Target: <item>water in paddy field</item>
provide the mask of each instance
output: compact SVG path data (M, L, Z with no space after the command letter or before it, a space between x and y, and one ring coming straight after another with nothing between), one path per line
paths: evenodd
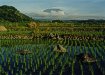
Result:
M23 40L3 40L1 44L0 51L0 75L105 75L105 42L103 41L79 41L63 40L59 41L53 40L39 40L35 41L29 40L31 41ZM97 62L89 63L84 63L76 60L76 55L80 54L81 53L88 53L94 56L97 60ZM67 53L61 53L55 52L54 53L53 48L58 44L64 45L62 46L67 49ZM28 50L32 52L32 54L22 55L15 52L19 51L20 50ZM13 45L11 43L12 41Z

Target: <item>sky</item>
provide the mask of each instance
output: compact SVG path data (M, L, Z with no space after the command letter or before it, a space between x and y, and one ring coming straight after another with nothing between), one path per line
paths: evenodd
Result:
M5 5L13 6L15 7L21 12L29 16L34 18L49 19L105 19L105 0L0 0L0 6Z

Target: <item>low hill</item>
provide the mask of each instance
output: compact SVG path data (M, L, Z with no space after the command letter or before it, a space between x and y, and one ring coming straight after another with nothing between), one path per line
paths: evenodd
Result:
M14 7L12 6L2 5L4 6L0 6L0 20L4 20L14 22L29 21L33 21L33 19L22 13Z

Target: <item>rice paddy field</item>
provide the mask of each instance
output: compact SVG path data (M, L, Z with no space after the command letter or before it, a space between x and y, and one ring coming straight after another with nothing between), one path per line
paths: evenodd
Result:
M59 40L45 39L47 40L41 39L37 39L33 41L34 40L26 40L22 39L20 40L12 39L6 40L8 39L0 40L0 75L105 75L105 41L97 41L99 40L93 41L94 40L89 41L71 40L69 39ZM97 60L98 61L91 63L87 63L89 62L83 63L81 62L76 60L76 55L80 54L81 53L89 53L94 56ZM65 53L54 52L53 50L54 48L57 44L61 44L63 47L67 49L67 52ZM16 53L16 52L20 50L28 50L32 52L32 54L23 55Z
M36 23L39 25L33 25L33 28L31 28L27 26L27 22L25 23L20 23L4 22L0 22L0 26L1 25L5 27L7 31L2 31L2 27L0 33L0 75L105 75L105 21L80 21L76 21L70 22L72 21L68 22L60 23L44 22L40 22ZM87 54L87 53L93 56L96 61L94 62L86 62L78 61L77 59L79 54L82 54L80 53ZM60 45L60 46L68 51L65 52L58 52L54 51L55 47ZM25 51L28 52L28 53L23 52ZM18 52L21 51L21 53Z

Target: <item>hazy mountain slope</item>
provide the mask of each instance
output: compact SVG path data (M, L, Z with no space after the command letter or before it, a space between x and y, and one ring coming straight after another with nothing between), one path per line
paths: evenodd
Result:
M32 21L33 19L22 13L14 7L12 6L2 5L4 6L0 6L0 20L5 20L13 22L17 22L26 21Z

